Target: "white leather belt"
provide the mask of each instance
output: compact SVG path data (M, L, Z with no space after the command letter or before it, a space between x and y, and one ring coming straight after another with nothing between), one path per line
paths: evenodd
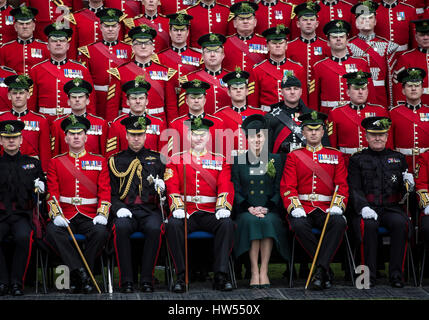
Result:
M201 196L187 196L186 199L187 202L200 203L214 203L217 201L217 197ZM183 201L184 197L184 196L181 196Z
M355 153L363 149L361 148L353 148L339 147L339 149L342 153L351 154Z
M423 88L423 94L429 94L429 88Z
M396 50L397 52L402 51L406 51L408 48L408 44L406 44L404 45L398 46L398 49Z
M271 111L271 107L268 105L261 105L260 107L262 111L269 112Z
M298 195L299 200L314 201L322 201L327 202L332 200L332 196L328 196L319 194L302 194Z
M108 92L109 85L95 85L94 83L94 89L97 91Z
M428 150L429 148L396 148L397 151L405 155L419 155L419 154L424 152Z
M98 202L98 198L90 198L72 197L68 197L60 196L59 201L60 199L60 202L66 203L74 205L82 205L97 204Z
M339 101L321 101L321 106L324 107L337 107L339 105Z
M373 80L373 85L376 86L385 86L385 81L383 80Z
M39 113L51 115L59 115L70 114L71 112L71 108L62 108L60 107L56 108L52 108L40 107L39 109Z
M159 108L147 109L146 110L147 114L151 115L154 114L159 114L164 112L164 108L162 107ZM122 108L122 112L127 114L130 113L130 108Z
M419 14L423 14L424 12L424 8L416 8L416 13Z

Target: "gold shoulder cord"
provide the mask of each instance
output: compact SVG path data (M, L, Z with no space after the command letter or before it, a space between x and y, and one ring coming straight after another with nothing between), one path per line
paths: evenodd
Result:
M119 192L121 192L123 186L125 181L125 177L129 175L129 176L124 192L120 197L120 200L123 200L127 195L134 176L137 170L137 175L140 181L139 189L139 193L141 197L142 187L142 166L140 160L136 158L130 164L128 168L125 172L119 172L116 168L114 161L114 157L109 158L109 165L113 174L120 179L120 183Z

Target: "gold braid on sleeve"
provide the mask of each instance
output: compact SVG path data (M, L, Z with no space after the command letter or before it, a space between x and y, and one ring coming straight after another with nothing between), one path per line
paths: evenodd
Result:
M139 191L140 197L142 190L142 166L140 160L136 158L131 162L129 166L125 172L119 172L116 168L114 160L114 156L109 159L109 166L113 174L120 179L119 194L124 186L125 178L129 175L123 194L120 196L120 200L122 200L126 197L128 193L133 179L136 172L140 180Z

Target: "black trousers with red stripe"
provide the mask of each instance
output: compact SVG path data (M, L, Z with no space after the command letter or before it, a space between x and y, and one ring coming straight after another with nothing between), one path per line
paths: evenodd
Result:
M132 249L130 235L135 232L139 231L144 234L144 240L143 253L141 259L141 273L140 282L152 282L154 269L156 264L161 244L161 234L162 216L160 210L147 209L130 210L133 214L132 218L125 217L115 219L113 228L114 236L114 243L120 276L120 284L127 282L133 282L132 253Z
M26 216L15 214L13 214L0 222L0 283L8 285L9 284L16 284L23 286L25 274L31 253L32 229L30 219ZM15 246L11 267L9 272L3 250L4 240L8 235L12 235Z
M312 232L312 228L317 228L322 229L326 218L326 213L318 208L307 215L307 217L296 218L288 214L288 220L291 228L295 233L297 240L303 247L312 260L316 252L316 251L319 240ZM327 271L331 262L342 241L347 225L345 217L342 215L330 215L323 240L319 250L316 266L322 266Z
M377 253L379 236L378 231L378 227L384 227L388 230L390 238L389 279L402 279L403 277L406 249L409 231L409 220L401 208L397 207L390 207L392 208L375 209L378 215L378 219L364 219L360 216L353 219L353 229L359 241L360 245L361 264L368 266L370 271L370 279L376 280L377 260Z

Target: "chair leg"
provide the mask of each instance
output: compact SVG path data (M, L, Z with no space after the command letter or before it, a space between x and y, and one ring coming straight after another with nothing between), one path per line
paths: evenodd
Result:
M108 293L108 291L106 277L104 266L104 256L103 258L104 253L102 253L100 257L100 259L102 275L104 290L105 293Z
M347 260L349 268L352 285L353 286L355 286L354 276L354 272L356 268L354 259L350 244L347 232L345 232L346 247L347 255Z
M35 293L38 294L38 283L39 279L38 275L39 263L39 250L40 249L36 248L36 264L35 273L36 271L35 278Z
M230 256L229 259L229 271L232 284L235 289L237 289L238 286L237 285L235 273L234 266L234 262L232 256Z
M294 263L295 245L295 240L296 242L295 236L293 236L292 245L292 249L290 265L289 283L289 287L292 288L293 286L293 277Z
M410 264L411 262L411 269L413 277L414 285L416 287L418 286L414 263L413 255L412 250L410 245L408 252L408 259Z

